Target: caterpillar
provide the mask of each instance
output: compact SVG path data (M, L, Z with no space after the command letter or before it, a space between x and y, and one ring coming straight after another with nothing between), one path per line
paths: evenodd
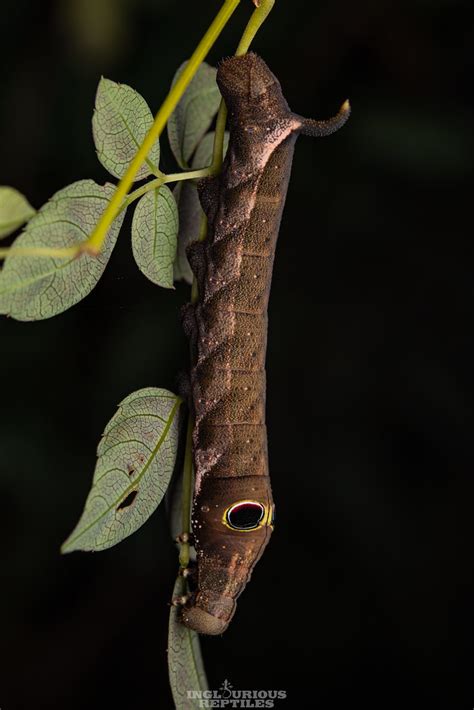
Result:
M237 598L244 588L270 537L273 527L274 508L269 477L265 417L265 364L267 333L267 311L275 249L289 181L295 141L298 135L323 136L331 134L344 124L350 113L349 103L345 102L338 114L327 122L306 119L291 112L277 80L260 56L251 53L223 60L218 69L217 82L227 107L230 136L228 150L219 176L202 179L198 186L200 202L208 220L208 239L192 243L186 251L197 282L199 296L196 304L188 304L183 311L183 324L190 341L192 367L190 375L190 403L194 418L193 443L195 486L192 513L192 526L196 556L194 588L181 610L180 619L185 625L203 634L222 634L235 612Z

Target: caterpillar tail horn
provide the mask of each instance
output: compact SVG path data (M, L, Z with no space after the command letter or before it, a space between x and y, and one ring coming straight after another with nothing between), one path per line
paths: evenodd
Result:
M323 137L332 134L344 125L348 119L351 112L350 102L347 99L342 105L338 113L333 117L327 120L320 120L308 119L300 117L301 123L300 132L304 135L315 137Z

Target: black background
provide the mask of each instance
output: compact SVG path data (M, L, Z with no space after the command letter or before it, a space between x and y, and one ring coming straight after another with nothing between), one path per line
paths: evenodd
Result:
M457 0L341 0L313 2L279 0L254 45L280 79L291 108L319 119L333 114L348 95L354 112L345 129L325 140L299 139L278 247L270 309L268 364L268 418L271 476L277 508L276 532L239 604L235 620L222 638L202 640L210 686L217 689L226 678L238 689L285 689L289 696L281 708L397 707L472 708L473 587L472 582L474 290L472 236L472 73L474 40L472 2ZM80 304L51 320L34 323L0 320L2 375L0 505L1 613L0 708L172 708L166 665L168 605L177 563L163 508L133 537L105 553L59 556L59 546L77 521L90 485L99 435L122 397L149 384L176 389L176 374L187 366L187 344L179 323L179 306L189 299L189 288L181 283L174 292L157 289L138 272L131 255L128 220L98 288ZM77 0L38 3L25 0L3 0L1 26L0 183L16 186L38 207L64 185L89 176L102 184L108 176L95 158L90 123L96 86L101 74L137 88L156 112L177 66L188 57L221 3L162 0ZM208 59L214 63L233 52L252 6L244 0ZM174 170L169 152L164 149L163 170Z

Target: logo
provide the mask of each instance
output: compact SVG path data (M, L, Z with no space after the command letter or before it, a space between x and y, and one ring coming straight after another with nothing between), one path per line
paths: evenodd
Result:
M257 708L275 708L278 701L286 699L287 695L286 690L234 690L232 685L226 678L218 690L188 690L187 695L188 699L198 701L197 707L202 708L240 708L244 709Z

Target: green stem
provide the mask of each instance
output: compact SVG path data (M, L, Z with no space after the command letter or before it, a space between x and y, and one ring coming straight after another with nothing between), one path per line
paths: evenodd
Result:
M191 508L193 497L193 460L192 437L194 426L194 418L191 412L189 412L187 427L185 454L183 469L182 492L182 532L186 534L185 541L181 542L180 552L179 557L180 567L185 568L189 565L190 555L190 550L189 535L191 531L190 518L191 520ZM201 219L198 241L202 241L206 238L207 232L207 216L203 213ZM196 303L198 296L197 280L193 278L191 293L191 302Z
M192 500L193 467L192 452L192 436L194 425L193 415L189 413L187 426L185 456L183 468L182 497L182 533L184 536L184 540L181 544L179 558L180 567L184 568L188 567L190 558L190 545L189 541L190 527L190 516Z
M227 115L227 109L224 101L222 98L221 100L216 121L216 126L213 147L213 152L212 169L215 174L219 173L222 167L223 159L223 152L224 138Z
M129 194L124 201L120 207L118 214L119 214L131 204L143 195L152 190L159 188L165 181L164 178L167 176L163 175L150 181L141 187Z
M245 29L235 53L236 56L241 56L247 52L255 36L274 6L275 0L261 0L253 13Z
M164 183L181 181L185 180L200 179L204 177L208 177L214 173L212 164L211 166L195 170L165 175L163 181Z
M152 190L158 189L161 185L173 182L195 179L200 179L212 174L212 167L207 167L207 168L171 174L167 174L161 173L160 176L150 181L141 187L129 194L124 201L119 209L118 214L143 195Z
M161 185L173 182L195 179L200 179L208 176L212 174L212 166L206 168L171 174L166 174L162 173L157 177L131 193L126 198L119 209L119 213L121 212L141 196L152 190L158 189Z

